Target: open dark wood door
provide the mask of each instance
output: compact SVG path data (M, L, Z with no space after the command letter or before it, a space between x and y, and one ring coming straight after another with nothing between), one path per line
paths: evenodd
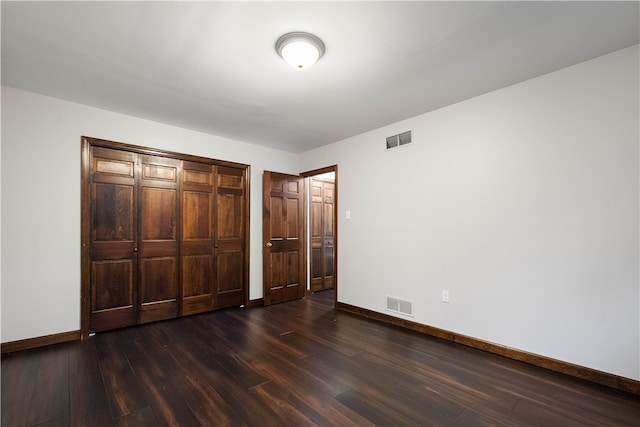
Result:
M304 177L284 174L275 172L265 171L263 177L263 264L264 268L263 281L264 305L268 305L292 300L304 297L306 290L305 257L304 250Z

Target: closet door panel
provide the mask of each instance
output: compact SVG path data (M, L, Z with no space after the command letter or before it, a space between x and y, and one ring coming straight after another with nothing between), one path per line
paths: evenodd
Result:
M91 151L90 173L91 179L90 190L91 210L90 257L90 331L94 332L132 325L137 322L136 299L137 261L135 247L136 224L135 219L135 199L134 182L135 156L130 153L95 147Z
M212 310L213 306L212 283L214 277L212 269L213 256L209 255L204 255L186 256L182 255L182 288L183 292L182 303L182 314L186 315L208 311Z
M95 332L132 325L136 323L135 307L134 302L135 295L134 291L135 263L131 260L103 260L91 262L91 280L92 284L91 305L92 309L91 316L92 332Z
M182 206L183 217L182 226L181 257L181 284L182 296L181 309L183 315L198 313L212 310L214 306L214 266L213 245L214 227L213 223L214 203L213 185L214 169L212 165L194 162L183 161Z
M177 266L175 257L143 257L141 263L140 276L141 276L139 293L141 302L140 319L140 323L144 323L159 320L176 317L178 314L177 307Z
M177 220L176 189L170 189L154 188L146 186L142 188L142 232L141 241L177 241L177 235L176 224Z
M178 225L180 218L178 203L178 185L179 161L175 159L140 154L141 175L139 181L140 230L139 257L140 263L139 300L139 322L144 323L178 316L179 291L178 286L178 237Z
M243 204L245 188L244 170L227 167L218 167L216 176L217 180L215 205L216 209L216 223L215 258L217 271L215 285L215 308L235 306L244 304L245 287L244 264L244 230L246 217Z
M224 295L226 293L238 291L243 289L242 270L242 265L243 255L240 250L236 251L229 250L217 254L217 281L218 286L217 290L220 295Z

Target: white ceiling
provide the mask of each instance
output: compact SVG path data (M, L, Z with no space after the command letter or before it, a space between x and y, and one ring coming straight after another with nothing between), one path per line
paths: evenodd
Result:
M640 43L639 2L189 2L2 2L2 84L38 93L242 141L298 153L368 131L632 45ZM277 38L290 31L308 31L323 39L327 52L315 66L301 71L289 67L274 51Z

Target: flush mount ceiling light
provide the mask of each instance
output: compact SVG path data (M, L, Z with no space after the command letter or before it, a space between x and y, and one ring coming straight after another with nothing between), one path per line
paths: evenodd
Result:
M324 44L320 38L312 34L304 32L292 32L283 35L276 41L276 50L281 57L294 68L299 69L304 69L314 64L317 60L323 56L325 49Z

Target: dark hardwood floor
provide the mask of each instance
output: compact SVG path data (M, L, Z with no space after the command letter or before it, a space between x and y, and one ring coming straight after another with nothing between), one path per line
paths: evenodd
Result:
M508 359L332 310L333 291L324 291L298 301L262 308L232 309L98 334L90 339L9 354L2 357L2 426L29 426L278 426L332 425L337 426L465 425L550 426L640 426L640 398L635 396Z

